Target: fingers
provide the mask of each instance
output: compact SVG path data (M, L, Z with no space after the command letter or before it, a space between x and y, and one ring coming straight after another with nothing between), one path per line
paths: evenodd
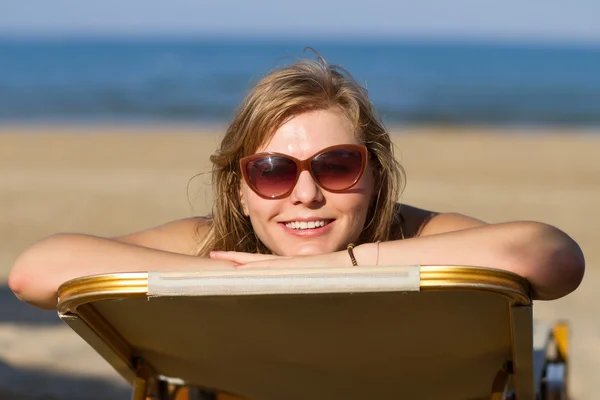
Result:
M241 252L229 251L211 251L209 255L211 259L224 260L233 262L237 264L243 264L260 261L271 260L280 258L279 256L264 254L258 254Z
M280 266L278 262L274 260L261 260L257 261L241 264L236 265L235 268L236 270L243 269L256 269L275 268Z
M246 253L237 252L223 251L211 251L209 255L211 259L220 260L230 261L239 264L243 263L247 261Z
M305 258L301 257L281 257L275 256L274 258L259 260L240 264L235 266L235 269L269 269L286 268L286 269L298 267L306 267Z

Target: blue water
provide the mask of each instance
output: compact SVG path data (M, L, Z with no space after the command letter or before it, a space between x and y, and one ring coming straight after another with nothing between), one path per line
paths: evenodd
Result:
M419 41L355 43L236 41L208 40L98 40L56 41L2 39L0 43L0 122L42 122L47 121L74 122L146 122L150 121L179 122L225 122L231 119L234 109L257 79L273 67L289 63L301 55L305 45L313 46L331 63L340 63L368 88L372 100L385 122L391 124L437 123L445 124L558 125L600 126L600 47L561 47L489 43L423 42Z

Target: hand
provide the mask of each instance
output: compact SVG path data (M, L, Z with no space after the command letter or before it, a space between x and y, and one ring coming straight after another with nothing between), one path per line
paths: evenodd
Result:
M301 268L324 267L340 266L349 264L349 260L346 259L345 252L337 252L317 255L305 256L295 256L291 257L230 251L215 251L210 253L210 257L214 259L230 261L236 263L235 269L244 268Z
M211 259L235 262L237 268L238 267L245 264L271 260L287 259L292 258L268 254L260 254L243 252L231 251L211 251L209 255Z

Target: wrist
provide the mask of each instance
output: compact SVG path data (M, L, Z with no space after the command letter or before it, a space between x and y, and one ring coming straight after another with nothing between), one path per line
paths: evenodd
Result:
M357 262L358 266L375 266L379 264L379 260L380 242L374 243L365 243L354 247L353 252ZM349 263L350 262L350 258L348 254L346 254Z
M351 259L347 250L348 249L343 249L345 250L338 251L331 253L335 258L332 265L340 266L345 267L352 267L352 264Z

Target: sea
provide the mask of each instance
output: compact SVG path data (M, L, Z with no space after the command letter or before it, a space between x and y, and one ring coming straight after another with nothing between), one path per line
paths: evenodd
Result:
M398 40L342 41L286 39L278 40L199 38L80 38L76 39L0 38L0 123L53 123L57 122L112 123L226 123L231 120L236 107L256 81L270 70L304 57L316 57L307 47L311 47L329 62L343 66L366 88L380 116L386 124L399 125L431 124L454 125L545 126L600 127L600 46L589 45L445 40Z

